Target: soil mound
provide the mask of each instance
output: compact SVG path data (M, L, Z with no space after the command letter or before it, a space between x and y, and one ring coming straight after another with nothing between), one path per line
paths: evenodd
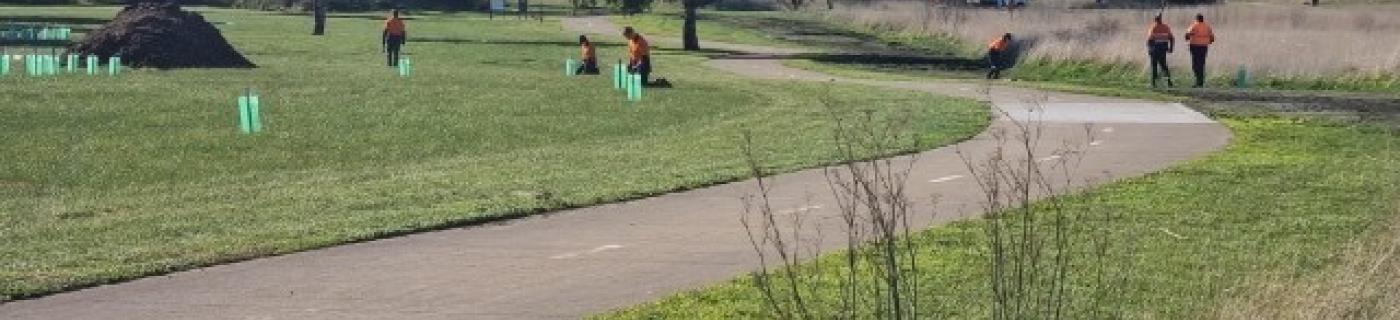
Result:
M256 66L234 49L214 26L205 20L200 14L183 10L173 1L143 1L126 6L113 20L102 27L89 33L83 41L73 46L71 52L76 54L100 56L104 59L114 55L121 56L123 64L131 67L172 68L252 68Z

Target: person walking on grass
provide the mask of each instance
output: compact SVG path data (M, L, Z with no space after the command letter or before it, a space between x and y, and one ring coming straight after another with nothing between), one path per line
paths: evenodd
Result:
M651 60L649 54L649 44L646 39L636 32L630 25L624 28L623 35L628 41L628 53L629 57L628 68L628 72L634 74L640 74L643 86L649 84L649 76L652 70Z
M393 67L398 65L401 48L406 42L407 33L405 24L400 17L400 10L394 9L391 13L391 17L385 21L382 36L382 46L387 57L387 65Z
M1155 88L1157 85L1159 77L1159 70L1166 80L1168 87L1172 87L1173 83L1171 77L1170 70L1167 64L1167 55L1174 51L1175 39L1170 27L1163 22L1161 15L1157 15L1149 28L1147 46L1150 59L1151 75L1151 86Z
M1001 71L1006 68L1009 53L1008 50L1012 37L1012 33L1007 33L999 37L989 44L987 55L987 59L989 66L989 71L987 75L988 80L999 79L1001 75Z
M1195 78L1194 88L1203 88L1206 76L1205 71L1205 67L1209 46L1215 42L1215 36L1211 27L1205 20L1203 15L1199 14L1195 16L1195 22L1189 27L1185 35L1185 39L1188 43L1192 61L1192 68Z
M584 35L579 35L579 42L581 49L581 63L575 71L575 74L584 74L595 75L600 73L600 72L597 66L596 51L594 46L588 38Z

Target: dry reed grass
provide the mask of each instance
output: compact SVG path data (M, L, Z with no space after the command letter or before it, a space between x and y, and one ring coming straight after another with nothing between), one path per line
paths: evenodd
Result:
M1214 27L1219 41L1210 50L1209 69L1219 72L1230 72L1239 66L1272 75L1297 76L1347 74L1352 75L1400 74L1400 6L1370 6L1362 8L1318 8L1261 4L1231 4L1229 5L1171 8L1163 15L1178 36L1178 44L1192 18L1198 13L1204 14ZM930 6L921 2L887 1L841 7L827 14L829 19L877 29L918 34L946 34L980 45L1005 32L1011 32L1035 43L1026 53L1031 57L1064 60L1091 60L1146 65L1145 36L1148 23L1157 10L1125 9L1071 9L1036 7L1012 11ZM1189 75L1189 55L1183 46L1169 59L1179 78Z
M1387 230L1372 241L1359 243L1344 255L1340 267L1317 278L1293 279L1281 276L1266 280L1264 284L1252 288L1254 293L1232 301L1219 311L1219 319L1400 319L1400 212L1396 212Z

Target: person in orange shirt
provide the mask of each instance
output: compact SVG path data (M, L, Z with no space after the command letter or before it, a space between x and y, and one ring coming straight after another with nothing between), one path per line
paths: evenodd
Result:
M600 73L600 72L597 66L596 51L594 46L588 38L584 35L579 35L579 42L581 49L581 63L575 71L575 74L584 74L595 75Z
M1001 71L1006 68L1008 51L1012 37L1012 33L1006 33L989 44L987 55L988 64L990 69L987 75L987 79L999 79L1001 75Z
M1188 29L1185 38L1189 45L1189 49L1192 59L1192 69L1195 76L1195 83L1194 88L1200 88L1204 86L1205 78L1205 67L1209 46L1215 42L1215 36L1211 27L1204 19L1203 15L1197 14L1194 22Z
M649 84L649 76L652 70L649 52L649 44L646 39L636 32L630 25L624 28L623 35L628 41L628 52L629 56L628 71L634 74L640 74L644 85Z
M402 19L400 19L400 11L396 9L391 12L391 17L385 21L384 28L382 34L382 46L387 56L388 66L397 66L402 46L406 43L406 35L407 37L406 27Z
M1147 44L1150 60L1152 87L1156 88L1159 77L1159 70L1165 76L1168 87L1173 86L1169 69L1167 63L1167 55L1174 51L1175 39L1169 26L1163 23L1161 15L1157 15L1149 29Z

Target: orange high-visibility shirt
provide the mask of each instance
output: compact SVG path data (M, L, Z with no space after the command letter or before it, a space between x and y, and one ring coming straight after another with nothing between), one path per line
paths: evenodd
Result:
M999 37L988 45L989 51L999 52L1003 52L1007 49L1009 45L1008 40L1007 42L1005 38Z
M384 30L389 35L403 36L406 32L406 27L404 23L401 19L391 17L385 21Z
M1197 46L1207 46L1213 44L1215 38L1211 26L1205 22L1198 21L1194 23L1188 28L1187 35L1190 45Z
M1172 31L1169 26L1164 23L1154 23L1150 27L1148 35L1148 39L1154 41L1169 41L1173 39Z
M596 59L595 49L590 43L586 43L581 45L581 53L583 61L595 61Z
M628 48L630 62L634 64L640 62L643 56L649 56L649 44L641 35L637 34L633 38L629 39Z

